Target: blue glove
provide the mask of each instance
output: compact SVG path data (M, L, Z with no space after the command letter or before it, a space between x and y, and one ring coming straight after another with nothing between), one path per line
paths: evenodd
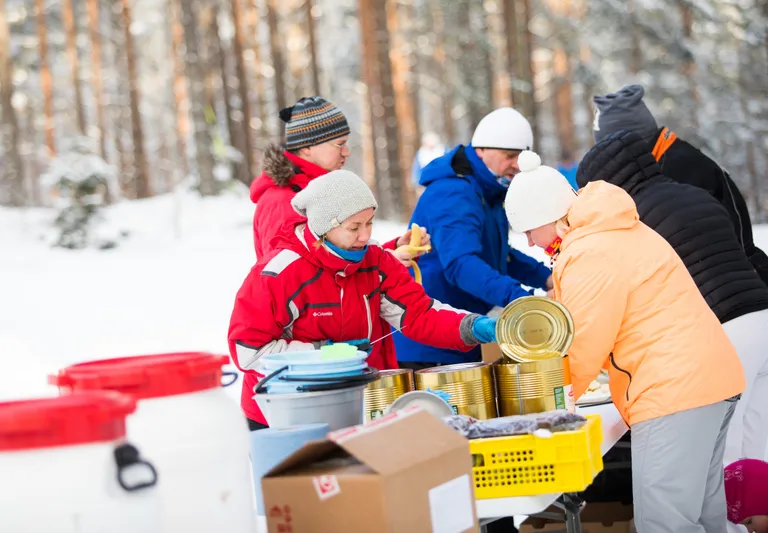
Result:
M473 322L472 331L473 336L482 344L487 343L496 342L496 325L498 318L494 317L480 316Z
M372 350L372 347L369 339L360 339L344 341L341 341L335 344L348 344L356 347L360 351L370 354ZM335 343L329 339L328 345L332 345Z

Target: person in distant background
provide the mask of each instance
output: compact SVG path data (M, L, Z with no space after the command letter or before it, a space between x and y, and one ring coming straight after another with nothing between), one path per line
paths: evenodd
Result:
M423 169L433 160L445 154L447 147L441 141L439 136L433 132L427 132L422 137L421 146L415 156L412 166L412 183L416 191L419 195L424 191L424 187L419 183Z
M578 190L578 185L576 181L576 175L579 163L571 152L566 149L562 149L560 163L557 167L557 170L565 177L574 190Z
M475 313L486 314L496 306L503 307L518 298L533 293L522 286L551 290L551 270L540 262L510 247L508 223L503 206L506 191L518 171L517 158L522 151L531 148L533 141L532 127L524 116L513 108L500 108L486 115L477 126L470 145L459 145L427 166L419 182L427 188L419 199L410 221L431 232L434 250L419 259L424 289L428 295L446 304ZM400 366L418 369L439 364L451 364L481 360L480 347L469 353L427 346L396 332L394 336Z
M594 97L595 115L593 126L595 143L605 137L620 130L633 131L646 140L664 175L678 182L696 186L705 190L717 199L727 210L745 252L764 283L768 284L768 256L754 244L751 223L746 203L738 188L729 175L721 166L687 142L679 138L666 127L659 128L655 119L643 101L644 89L641 85L628 85L614 93Z

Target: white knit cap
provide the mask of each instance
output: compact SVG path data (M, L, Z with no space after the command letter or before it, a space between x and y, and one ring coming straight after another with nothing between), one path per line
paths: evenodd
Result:
M473 147L512 150L531 150L533 145L533 135L531 125L523 115L513 108L499 108L486 115L479 123L476 128L471 142Z
M352 172L344 170L336 170L310 181L308 185L294 197L291 203L295 211L307 218L309 227L316 235L321 236L339 225L349 217L369 208L376 209L378 206L372 192L362 179Z
M518 161L520 172L513 178L506 194L505 207L509 223L514 232L523 233L559 220L568 213L577 195L567 180L560 172L549 166L542 166L540 157L536 153L529 151L525 151L520 154Z

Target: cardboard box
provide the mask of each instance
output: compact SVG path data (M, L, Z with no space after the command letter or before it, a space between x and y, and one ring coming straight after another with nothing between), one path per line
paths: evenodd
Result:
M503 357L499 346L495 343L485 343L487 344L482 344L481 349L482 358L483 362L490 363L494 363Z
M416 406L391 414L364 425L332 432L325 440L310 442L265 475L262 484L269 533L462 533L479 531L472 479L472 462L467 440L441 421Z

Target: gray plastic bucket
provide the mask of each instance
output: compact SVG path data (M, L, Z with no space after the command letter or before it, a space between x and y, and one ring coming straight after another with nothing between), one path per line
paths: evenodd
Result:
M290 394L257 394L253 396L263 413L269 426L273 428L280 428L304 424L327 423L331 431L364 423L364 392L366 385L344 389L316 392L306 392Z

